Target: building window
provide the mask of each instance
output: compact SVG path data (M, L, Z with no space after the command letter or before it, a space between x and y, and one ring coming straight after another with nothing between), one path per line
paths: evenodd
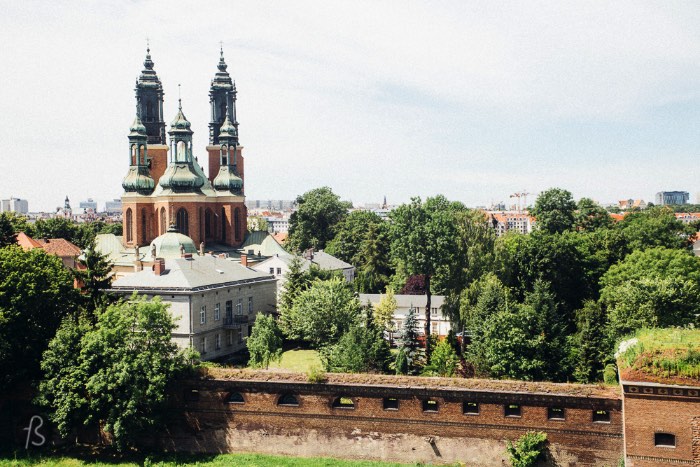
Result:
M433 307L432 309L431 307L431 317L437 317L438 313L438 308Z
M438 401L431 399L427 399L422 402L422 406L423 412L438 412L438 405L439 407Z
M251 313L253 312L253 297L248 297L248 312Z
M217 333L215 336L215 341L217 351L219 348L220 350L220 334Z
M239 298L236 307L236 313L237 315L241 315L242 313L242 298Z
M281 267L280 269L278 266L277 271L277 275L281 275L282 273Z
M383 409L386 410L398 410L399 408L399 400L396 398L389 397L383 399Z
M220 303L216 303L215 306L214 313L214 317L215 321L219 321L220 319Z
M278 401L278 405L285 406L299 406L298 398L295 395L287 393L288 394L283 394L279 397Z
M181 207L177 212L176 217L176 227L178 232L184 235L189 235L189 218L187 210Z
M349 409L354 409L355 405L353 401L350 397L344 396L343 396L335 398L332 404L333 409L334 408Z
M200 312L200 325L202 325L206 323L206 306L202 306Z
M269 273L272 274L274 274L275 269L274 267L270 267L269 269Z
M476 402L463 401L463 412L464 414L473 415L478 415L479 413L479 404Z
M521 406L518 404L506 404L504 407L504 413L506 417L521 417Z
M238 329L237 332L237 341L240 345L243 341L243 336L242 329Z
M655 447L667 447L676 448L676 438L674 434L666 433L655 433L654 436Z
M598 423L610 423L610 412L607 410L594 410L593 413L592 418L593 422Z
M233 312L233 303L230 299L229 301L226 301L226 317L227 319L232 318Z
M207 342L206 337L202 337L200 343L200 352L202 355L206 354L207 344Z
M238 242L242 239L240 237L241 235L241 229L240 210L239 208L235 208L234 213L234 231L235 241Z
M131 208L128 208L126 212L126 239L127 243L131 243L133 240L133 216Z
M431 324L431 334L436 335L439 333L439 324L434 322L432 323Z
M565 411L563 408L559 407L549 407L548 410L548 419L551 420L565 420Z
M244 398L240 392L233 392L228 395L226 399L226 403L231 404L244 404L245 402Z
M226 243L226 232L227 222L226 212L224 207L222 207L221 210L221 239L222 243Z
M227 333L227 345L229 346L233 345L233 332L230 330L228 330Z

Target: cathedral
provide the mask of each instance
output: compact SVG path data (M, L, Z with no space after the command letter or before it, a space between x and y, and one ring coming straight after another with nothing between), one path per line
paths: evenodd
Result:
M163 114L163 87L154 69L154 65L148 48L143 70L136 82L136 116L129 133L129 170L122 183L123 241L127 247L148 246L155 238L172 229L191 238L195 245L216 244L224 248L237 248L243 243L246 230L247 211L244 202L244 161L239 143L236 110L236 87L230 76L221 50L217 73L211 83L210 92L211 120L209 124L208 173L204 171L193 154L193 132L179 100L178 111L167 132Z

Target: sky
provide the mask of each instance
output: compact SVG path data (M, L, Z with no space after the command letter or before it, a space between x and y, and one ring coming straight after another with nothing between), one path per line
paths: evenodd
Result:
M237 83L239 132L246 162L246 196L251 199L289 199L322 185L355 204L387 202L395 204L438 194L475 206L514 201L508 196L519 191L535 194L550 187L568 188L576 199L586 196L604 203L630 198L652 201L657 190L688 190L694 203L700 190L700 2L694 1L384 1L85 1L0 1L0 197L28 198L30 211L54 211L68 194L74 207L90 196L101 204L122 194L121 182L128 169L128 129L135 116L134 82L143 67L147 37L155 67L165 89L165 123L175 118L180 83L183 111L192 124L195 152L205 169L209 114L208 90L218 62L221 40L229 71Z

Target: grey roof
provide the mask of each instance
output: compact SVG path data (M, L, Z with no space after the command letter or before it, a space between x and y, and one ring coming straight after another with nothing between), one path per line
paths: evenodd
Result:
M329 254L320 251L314 253L313 259L309 260L302 257L298 257L302 263L302 271L307 271L312 264L317 266L322 270L328 270L330 271L350 269L355 267ZM285 254L274 255L289 266L295 256L287 253ZM264 267L265 263L271 260L273 258L269 258L261 262L256 266Z
M407 308L412 307L425 308L427 300L426 295L400 295L394 295L398 308ZM384 294L359 294L359 299L362 304L366 304L368 301L373 304L379 303L383 295ZM444 304L445 296L439 295L431 295L431 308L440 308Z
M174 258L165 260L165 274L157 275L149 268L120 278L112 283L112 290L127 290L178 289L182 290L203 289L240 283L255 282L265 280L276 280L271 275L255 271L229 259L206 255L189 258Z
M268 257L279 255L290 255L277 241L268 231L254 231L249 233L240 249L243 254L247 254L249 251L253 251L253 254Z

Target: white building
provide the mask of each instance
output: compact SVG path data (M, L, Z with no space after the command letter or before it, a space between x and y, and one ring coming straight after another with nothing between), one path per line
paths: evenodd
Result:
M393 316L394 330L395 337L402 329L410 309L415 307L419 334L424 335L425 325L425 309L428 298L424 295L394 295L397 303L397 308ZM448 318L443 316L442 309L445 299L443 295L431 295L431 334L441 337L446 337L451 327L451 323ZM377 306L384 294L359 294L360 301L363 305L369 303L373 306Z
M9 199L0 200L0 212L13 212L24 215L28 214L28 201L22 199L10 197Z
M169 232L155 239L151 245L152 256L150 261L143 261L143 270L117 278L113 283L111 292L126 296L136 292L151 298L158 296L169 305L177 326L172 335L174 341L182 348L192 347L199 351L203 360L221 360L245 348L245 339L249 334L258 312L272 313L276 311L276 279L268 274L260 273L222 256L198 255L191 238L175 232Z

